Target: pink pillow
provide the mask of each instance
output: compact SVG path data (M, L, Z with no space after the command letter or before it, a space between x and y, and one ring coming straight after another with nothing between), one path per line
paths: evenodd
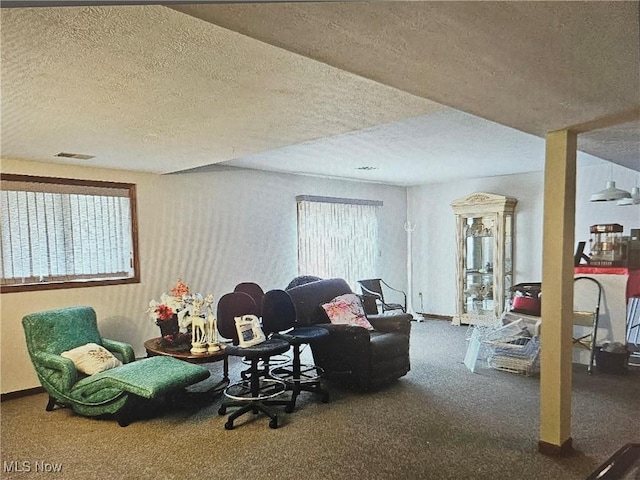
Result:
M326 303L322 305L329 319L332 324L351 324L360 326L368 330L374 330L373 326L367 320L363 307L359 298L356 294L345 294L334 298L331 302Z

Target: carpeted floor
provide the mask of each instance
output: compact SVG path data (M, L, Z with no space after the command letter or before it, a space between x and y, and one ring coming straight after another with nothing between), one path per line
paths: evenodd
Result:
M61 472L47 474L62 479L306 479L453 479L582 480L625 443L640 441L640 373L637 369L624 376L597 374L586 376L586 367L575 365L572 434L577 454L565 459L543 456L537 452L539 409L539 377L529 377L482 368L474 375L464 365L466 327L454 327L444 321L431 320L412 324L411 373L381 391L363 394L328 384L333 400L325 405L309 394L302 394L296 412L282 415L281 427L273 431L264 417L243 416L237 423L238 427L230 432L224 429L225 418L216 414L221 398L208 405L184 408L132 423L123 429L115 421L81 418L66 409L45 412L46 395L35 395L1 403L2 478L27 478L45 474L34 470L44 464L61 464ZM8 472L10 465L30 466L31 472ZM221 364L210 364L215 382L221 375ZM238 370L238 364L231 363L232 377Z

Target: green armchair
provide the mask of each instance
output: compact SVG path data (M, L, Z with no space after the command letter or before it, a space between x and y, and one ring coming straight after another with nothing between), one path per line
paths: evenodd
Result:
M45 410L50 411L57 405L71 407L75 413L85 416L115 415L119 424L124 427L130 423L135 404L146 399L157 399L209 377L210 372L205 368L168 357L152 357L136 361L131 345L101 337L97 327L96 312L90 307L81 306L28 314L22 320L28 351L40 382L49 395L49 400ZM61 356L62 352L68 351L89 343L100 345L120 357L122 365L91 375L86 375L78 371L72 360Z

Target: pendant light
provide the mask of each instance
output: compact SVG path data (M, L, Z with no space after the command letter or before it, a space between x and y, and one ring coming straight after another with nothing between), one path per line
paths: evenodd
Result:
M610 180L606 182L606 188L602 190L591 195L590 200L592 202L601 202L616 201L631 198L631 195L628 191L616 188L614 180ZM610 170L610 179L612 176L612 164Z
M640 204L640 188L637 184L640 183L640 174L638 178L639 182L632 188L630 198L624 198L617 201L617 205L621 206L636 205Z
M638 187L633 187L631 193L631 198L624 198L617 201L617 205L621 206L634 205L640 204L640 188Z
M592 202L613 201L630 198L631 194L627 191L616 188L615 181L607 181L605 189L591 195L590 200Z

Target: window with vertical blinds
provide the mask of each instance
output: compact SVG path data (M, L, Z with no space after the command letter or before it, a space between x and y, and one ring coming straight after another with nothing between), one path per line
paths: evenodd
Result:
M1 287L3 292L140 282L137 255L135 185L131 184L5 174L1 174L0 211Z
M378 211L383 202L376 201L307 196L297 196L298 224L298 246L299 274L318 276L322 278L344 278L355 290L358 280L376 276L379 252L378 239Z

